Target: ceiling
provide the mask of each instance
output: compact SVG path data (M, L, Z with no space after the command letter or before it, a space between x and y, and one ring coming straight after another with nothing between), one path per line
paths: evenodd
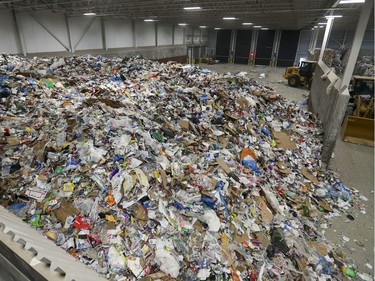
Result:
M4 7L0 9L13 9L17 12L44 11L49 10L53 12L64 12L71 16L77 16L87 12L95 12L97 17L124 18L136 20L152 19L156 21L176 24L185 23L191 26L207 26L211 28L233 28L237 29L252 28L259 26L270 29L289 30L306 29L311 28L319 22L326 21L324 17L330 13L344 15L334 21L333 29L348 30L354 30L363 4L353 4L337 5L337 0L232 0L228 1L214 0L88 0L0 0ZM368 24L368 29L374 29L374 11ZM184 10L184 7L192 7L199 6L201 10ZM223 17L235 17L235 20L223 20ZM241 24L248 21L253 24L247 27Z

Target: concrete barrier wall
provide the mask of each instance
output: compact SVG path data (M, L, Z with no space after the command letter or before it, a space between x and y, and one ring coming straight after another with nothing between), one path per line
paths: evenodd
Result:
M319 62L316 67L315 74L312 85L309 98L309 108L322 122L324 130L324 138L322 156L322 161L327 164L329 164L335 145L336 140L340 132L342 123L346 110L349 99L349 93L347 89L341 90L341 80L327 65L322 62Z

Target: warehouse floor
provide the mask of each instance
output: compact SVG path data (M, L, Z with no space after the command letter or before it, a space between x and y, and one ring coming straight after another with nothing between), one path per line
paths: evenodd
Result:
M365 146L348 143L338 139L336 145L333 158L329 167L338 173L343 183L349 187L359 190L362 195L366 197L369 201L360 201L365 207L366 213L364 214L359 212L359 206L355 206L350 210L350 214L356 218L352 221L345 216L339 217L334 219L332 225L325 229L325 234L326 238L338 247L356 262L360 272L368 273L373 275L374 261L374 148ZM307 88L293 88L287 85L287 81L281 76L286 68L278 67L252 66L233 64L221 64L211 65L203 64L200 66L220 73L225 72L230 72L233 74L244 71L248 73L247 76L263 82L266 86L274 88L279 94L289 99L297 102L306 101L309 93ZM266 78L259 78L263 76L264 74Z

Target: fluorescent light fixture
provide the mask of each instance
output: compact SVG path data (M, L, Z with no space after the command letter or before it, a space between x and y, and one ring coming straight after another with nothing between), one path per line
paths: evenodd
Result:
M254 28L262 28L262 26L254 26Z
M220 30L222 28L213 28L216 30Z
M339 4L352 4L361 3L365 3L365 0L340 0Z
M311 30L314 30L314 28L311 28Z
M324 28L324 26L319 26L319 28Z
M270 28L261 28L261 30L268 30Z
M93 12L88 12L83 14L85 15L83 16L94 16L97 14Z
M184 10L199 10L202 8L200 7L197 6L193 7L184 7Z
M207 28L207 26L199 26L199 28L203 28L201 29Z
M318 26L314 26L314 28L318 28Z
M182 26L186 26L188 24L184 23L180 23L177 25Z
M328 24L324 22L320 22L320 23L317 24L319 25L326 25Z
M325 16L327 19L332 18L340 18L343 16L341 15L328 15L330 16Z
M144 22L153 22L155 20L151 19L144 19Z
M223 17L223 20L234 20L237 18L233 17Z
M253 25L253 23L247 22L243 23L241 24L243 25Z

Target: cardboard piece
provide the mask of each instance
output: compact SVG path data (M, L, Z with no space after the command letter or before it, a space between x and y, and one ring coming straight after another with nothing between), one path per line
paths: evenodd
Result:
M190 121L186 119L187 120L181 120L180 119L179 124L182 129L182 130L186 131L190 131L189 130Z
M262 243L264 248L268 248L268 247L270 244L270 239L262 232L257 232L253 234L257 240L258 240Z
M320 206L321 207L327 212L331 212L333 211L329 204L326 202L322 200L319 200L318 202Z
M273 214L266 203L266 201L264 201L262 197L256 197L256 199L257 205L260 210L260 214L263 221L270 222L271 222L273 218Z
M296 143L290 140L290 136L287 133L283 132L277 132L274 130L272 130L272 134L279 148L290 149L295 149L297 148Z
M310 246L315 248L318 252L320 254L323 256L327 256L328 254L327 246L323 244L317 242L311 241L308 242L308 243Z
M62 200L61 203L60 207L58 208L53 212L57 219L63 224L65 224L66 220L69 216L77 215L80 213L79 210L74 207L71 203L66 201L67 200Z
M162 170L159 170L160 175L162 179L162 182L165 189L167 186L167 182L168 184L167 180L167 176L165 171L161 169Z
M289 174L291 171L291 169L284 164L286 163L281 162L277 162L276 165L279 171L284 174Z
M240 235L236 233L233 237L235 241L242 244L244 242L249 240L249 236L246 233L242 235Z
M218 157L217 162L220 166L227 174L231 173L231 170L229 166L228 166L223 158L219 158Z
M309 180L315 184L319 184L319 183L318 179L309 172L306 167L303 167L301 171L303 175L304 176Z
M12 137L7 137L7 143L10 145L16 145L20 144L20 141L17 136L10 136Z

